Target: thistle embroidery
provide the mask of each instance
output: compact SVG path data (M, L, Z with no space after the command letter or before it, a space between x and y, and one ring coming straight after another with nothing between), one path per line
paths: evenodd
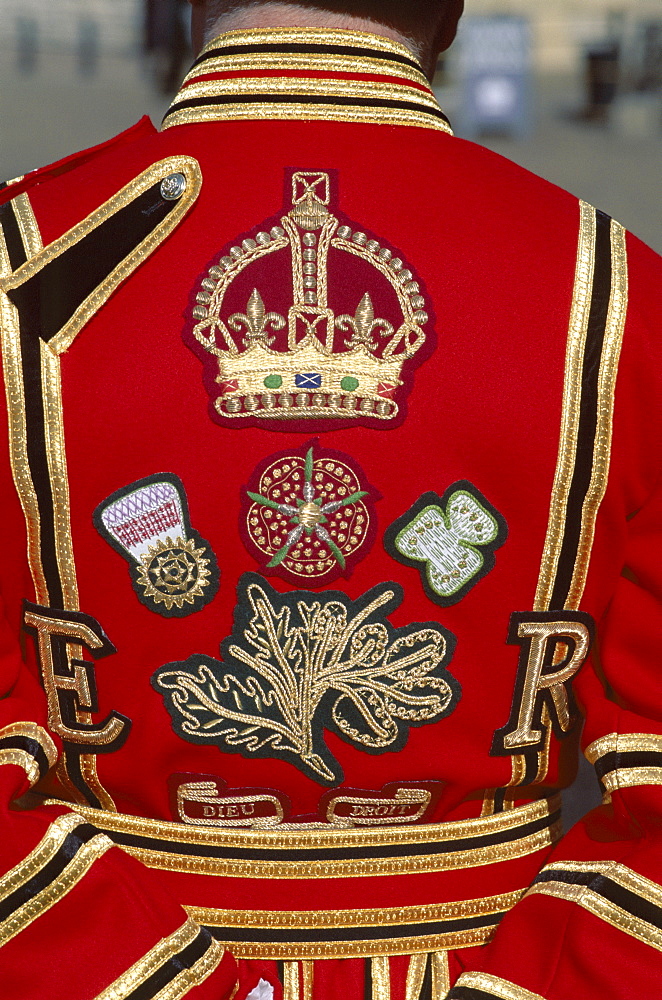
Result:
M493 568L495 562L494 551L503 544L507 536L507 526L503 517L470 482L462 481L452 485L441 498L434 492L424 494L410 510L390 526L385 535L385 547L396 560L420 569L423 584L429 597L438 604L447 605L456 603L484 576Z
M286 453L270 457L254 473L245 494L240 529L249 549L264 566L266 572L272 571L295 583L304 579L315 586L328 583L342 574L349 575L356 561L366 554L374 536L376 524L374 501L379 496L368 484L362 471L343 453L322 448L315 439L298 453Z
M404 748L411 728L435 723L452 712L460 696L460 686L446 668L453 654L455 638L435 622L393 628L387 618L401 603L404 591L395 583L380 584L355 602L339 591L317 595L304 591L279 594L257 575L245 574L239 585L233 634L221 643L221 661L201 654L160 668L152 678L152 686L163 695L176 732L189 742L217 745L221 751L247 756L285 759L321 784L336 784L344 780L341 767L324 742L325 727L364 752L379 754Z

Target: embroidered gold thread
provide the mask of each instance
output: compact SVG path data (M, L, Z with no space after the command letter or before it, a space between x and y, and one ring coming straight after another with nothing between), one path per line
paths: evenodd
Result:
M41 251L43 246L38 225L27 193L23 193L16 196L12 204L26 254L29 260Z
M662 753L662 736L651 734L622 734L612 733L593 742L584 751L587 760L594 765L605 755L611 753L646 752ZM605 791L604 801L609 801L613 792L621 788L635 787L641 785L662 785L662 764L658 766L622 766L606 773L600 779Z
M534 605L534 611L544 611L549 609L562 545L566 511L576 454L582 384L582 365L588 329L595 262L595 247L597 227L595 209L581 200L579 240L567 349L559 452L551 500L549 522Z
M285 961L283 972L283 1000L300 1000L300 984L299 963L294 961Z
M54 766L58 757L57 749L50 735L45 729L33 722L29 721L22 721L10 724L0 729L0 739L16 737L25 737L39 743L47 758L50 767Z
M490 974L477 972L468 972L461 975L456 984L458 988L474 989L481 990L502 1000L546 1000L540 995L529 991L510 982Z
M389 956L381 955L372 957L371 962L372 994L372 1000L390 1000L391 995L390 966Z
M133 180L81 222L21 267L8 279L1 283L5 290L18 287L36 274L51 261L79 242L111 216L128 205L157 182L174 172L181 172L188 182L184 193L169 214L139 246L127 256L78 308L73 316L50 342L53 353L60 354L68 349L79 332L112 293L163 241L175 228L198 197L202 184L201 172L197 161L190 157L173 156L154 164Z
M302 980L302 1000L312 1000L313 995L314 975L314 963L310 961L303 961L301 964Z
M202 107L194 109L173 110L163 126L164 130L180 125L223 120L324 120L353 123L427 128L453 135L452 130L443 119L433 117L429 112L389 108L369 107L363 108L311 103L291 104L251 102Z
M444 1000L451 987L449 961L447 951L438 951L431 954L432 972L432 1000Z
M428 959L428 955L424 953L419 953L411 956L408 968L405 987L405 1000L420 1000L421 992L423 987Z
M316 56L279 53L256 52L229 56L221 50L217 56L207 58L203 65L197 66L185 77L184 84L187 85L208 75L220 72L232 73L270 70L280 72L284 71L305 73L318 68L313 64L319 62ZM415 83L429 90L429 82L423 73L388 58L372 58L365 56L356 56L346 57L326 54L321 57L323 61L322 70L331 73L347 73L353 75L375 75L401 79L407 83ZM188 86L184 86L174 101L185 99L188 92Z
M108 837L100 833L84 844L54 881L22 905L0 924L0 946L4 945L50 908L57 903L84 877L97 859L113 846ZM0 899L5 899L17 888L38 873L59 849L66 837L82 821L78 815L70 814L54 821L41 843L24 861L5 876L0 882Z
M257 95L264 94L267 98L273 95L285 94L305 98L318 96L345 97L348 93L348 80L319 80L302 77L268 78L254 77L249 80L218 80L208 81L202 80L191 83L180 97L185 100L192 99L210 99L210 105L217 96L237 96L239 104L243 95L249 92ZM359 100L401 100L418 104L423 108L438 110L438 104L431 91L424 92L419 89L399 84L367 82L355 79L351 81L351 95Z
M17 749L0 749L0 765L11 764L21 767L25 772L31 784L34 785L39 779L40 775L39 766L31 755L25 751Z
M382 846L455 840L513 829L524 823L549 814L546 799L497 816L454 824L434 824L414 827L341 829L300 831L209 830L99 810L77 805L77 811L109 834L125 832L173 841L182 845L181 853L134 847L122 848L149 866L165 870L200 873L224 877L276 878L281 879L348 878L372 875L402 875L453 870L490 864L526 856L550 846L561 837L560 820L535 834L491 847L455 851L426 857L416 856L376 859L361 858L343 861L309 861L305 859L290 861L208 859L187 854L185 844L212 844L259 849L291 849L295 851L333 847Z
M226 46L255 45L265 42L288 44L320 43L352 48L371 48L376 53L403 56L410 60L414 59L410 50L402 44L385 36L359 30L335 29L308 27L275 27L267 28L237 29L224 33L220 38L216 38L207 43L201 52L202 56L213 50L222 51ZM322 54L321 60L327 58Z
M148 979L172 958L194 941L200 932L199 926L190 919L173 934L163 939L151 950L114 982L95 998L95 1000L127 1000ZM213 940L209 948L190 968L185 968L170 982L154 995L153 1000L180 1000L194 987L199 985L219 966L224 954L224 949Z
M584 591L595 530L596 518L607 488L611 451L615 388L627 311L628 295L628 282L626 236L623 227L611 220L611 251L612 275L611 292L603 351L601 359L598 383L598 419L595 435L593 469L589 488L583 504L581 533L570 591L565 606L568 610L578 608Z
M26 522L28 561L34 584L37 602L48 605L49 597L40 555L40 519L38 505L27 457L27 434L25 420L25 404L22 374L22 364L18 312L2 289L3 282L12 275L5 239L0 226L0 329L2 337L2 351L5 387L9 425L10 460L14 481Z

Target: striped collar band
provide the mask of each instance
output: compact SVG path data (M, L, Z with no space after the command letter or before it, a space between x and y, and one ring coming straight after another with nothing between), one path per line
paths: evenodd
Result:
M441 110L420 67L406 47L385 37L369 33L311 28L272 28L230 32L212 40L197 59L164 119L163 128L199 122L258 119L317 120L413 126L451 132L448 120Z

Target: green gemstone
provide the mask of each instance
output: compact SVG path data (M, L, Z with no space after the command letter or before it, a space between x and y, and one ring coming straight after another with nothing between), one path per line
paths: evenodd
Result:
M282 386L283 380L281 376L277 375L268 375L264 380L264 386L269 389L278 389Z
M357 389L359 385L358 379L351 377L344 377L341 382L341 389L344 391L353 391Z

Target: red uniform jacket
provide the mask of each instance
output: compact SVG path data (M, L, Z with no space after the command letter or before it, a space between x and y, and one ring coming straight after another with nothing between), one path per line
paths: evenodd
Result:
M659 260L599 211L478 146L456 139L408 50L379 36L286 29L232 33L214 40L198 59L158 133L147 120L110 142L13 183L2 193L0 255L5 428L0 433L2 626L0 728L3 834L0 927L2 997L198 997L257 996L376 998L543 998L655 996L661 975L662 694L658 677L661 586ZM604 787L605 802L560 842L558 790L570 782L584 715L584 747ZM15 802L37 782L41 800Z

